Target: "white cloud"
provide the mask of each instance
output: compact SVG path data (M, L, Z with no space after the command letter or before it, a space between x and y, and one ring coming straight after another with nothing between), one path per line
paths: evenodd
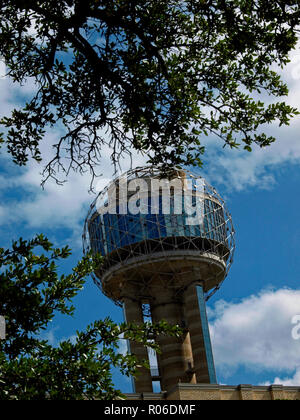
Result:
M207 144L207 154L204 158L204 172L211 183L218 183L227 187L238 191L253 187L268 189L274 186L276 179L276 170L286 164L300 164L300 141L299 137L300 127L300 118L296 117L290 126L277 129L273 126L272 130L264 130L269 134L273 135L278 138L272 145L262 149L255 145L251 153L240 150L234 150L228 149L221 151L221 145L216 146L216 143L212 147ZM300 82L299 84L299 93L300 91Z
M71 172L64 186L58 186L52 178L46 182L44 190L41 186L43 166L53 157L53 145L57 142L61 135L60 127L57 127L47 134L41 145L41 151L43 159L41 165L30 159L25 168L20 169L12 164L10 155L3 150L1 154L2 165L9 168L4 175L0 175L0 195L1 199L0 214L0 223L4 228L9 222L12 227L20 225L24 228L42 231L46 228L53 230L67 228L72 231L71 238L72 248L76 245L81 247L81 237L83 226L83 221L90 203L95 199L95 195L88 192L90 186L91 178L88 172L81 176L78 172ZM8 79L0 81L1 100L0 105L0 115L8 114L11 109L18 106L16 98L20 99L33 92L34 87L32 81L23 87L15 85ZM111 150L106 146L102 152L102 159L97 172L102 175L107 179L112 178L114 170L110 161ZM145 157L134 155L135 164L145 164ZM123 171L129 169L130 161L123 158L122 167Z
M13 225L21 224L23 228L42 231L45 229L57 230L65 228L69 229L73 232L67 242L72 243L72 249L75 246L81 247L81 238L83 227L83 222L91 202L95 199L96 195L88 192L91 180L89 174L85 174L81 176L77 173L70 173L68 180L63 186L58 186L53 180L49 180L46 184L43 190L40 185L41 181L41 167L33 161L31 161L21 175L10 178L0 187L0 197L2 196L2 204L0 207L0 224L4 227L9 223ZM113 168L111 167L109 159L104 159L101 169L102 173L105 173L105 178L113 177ZM19 199L15 196L22 191ZM11 197L7 198L10 193ZM129 168L124 165L127 170Z
M285 126L279 127L277 122L264 126L261 131L276 138L276 142L270 146L263 149L254 145L252 153L246 152L241 149L234 149L222 148L222 141L211 137L203 139L203 143L206 147L206 153L203 157L204 165L203 169L205 176L209 179L212 184L218 183L232 190L241 190L253 187L267 189L273 187L276 182L276 169L285 164L300 164L300 140L299 136L300 128L300 116L296 116L291 121L289 126ZM289 88L289 95L285 98L274 98L273 102L284 101L289 105L300 109L300 43L296 50L291 53L291 62L282 70L274 67L273 69L279 72ZM265 95L261 98L268 103L271 99Z
M77 341L77 334L73 334L69 336L67 336L59 337L58 331L60 330L60 326L55 326L57 327L53 327L46 332L42 333L39 338L48 342L48 344L54 347L58 347L61 342L68 341L75 345Z
M291 377L285 377L281 378L279 377L275 377L273 381L270 382L268 381L261 384L262 385L268 386L272 384L280 384L286 386L300 386L300 368L297 368L295 374Z
M58 340L56 336L56 333L59 328L60 327L55 327L42 334L40 337L41 340L44 340L48 342L48 344L54 347L57 347L59 341Z
M11 163L11 156L2 148L1 153L1 164L9 169L0 175L0 195L1 199L0 216L0 224L4 227L9 223L13 227L21 224L24 228L43 230L44 228L57 229L67 228L73 231L72 239L76 240L78 246L81 242L82 226L84 217L90 203L94 200L95 196L88 193L91 178L88 172L80 177L80 173L71 172L66 183L62 186L58 186L52 179L46 183L44 190L41 188L42 172L45 164L53 157L53 146L61 136L61 128L57 126L46 134L45 138L40 145L43 160L41 164L30 159L25 168L20 169ZM26 98L30 98L34 94L35 86L31 78L23 87L13 82L8 78L0 80L0 91L1 95L0 106L0 116L8 115L13 108L19 107ZM102 159L97 172L108 178L112 178L114 172L110 159L112 151L106 146L102 151ZM144 164L146 159L134 154L134 164ZM129 169L130 161L124 158L122 164L124 170Z
M258 294L248 297L237 303L218 301L213 308L209 307L208 312L211 322L210 329L215 361L219 369L229 375L241 366L259 371L264 371L268 370L278 372L288 371L293 372L300 367L300 341L292 338L292 319L296 314L300 314L300 290L280 289L278 290L265 290Z

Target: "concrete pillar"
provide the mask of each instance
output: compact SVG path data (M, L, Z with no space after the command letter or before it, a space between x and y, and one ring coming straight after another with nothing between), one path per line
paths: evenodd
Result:
M124 301L124 306L125 318L127 323L134 323L138 324L144 322L143 317L142 306L140 302L133 301L127 298ZM153 392L152 383L152 379L150 370L143 367L139 369L138 376L134 380L135 388L134 392L138 393L147 392ZM148 359L148 353L147 349L143 344L137 343L133 341L129 341L130 350L131 354L133 354L137 356L139 360Z
M248 385L242 384L238 386L239 393L240 397L240 400L253 400L253 389L252 385Z
M207 349L205 347L202 324L199 307L196 285L192 285L185 291L184 298L184 308L185 318L190 334L194 364L194 367L196 375L197 383L211 383L206 353Z
M178 338L167 336L161 336L156 339L161 349L161 354L158 355L158 361L161 378L161 387L162 391L168 391L179 382L191 383L195 383L195 375L191 372L189 372L193 362L193 358L189 334L187 331L183 337ZM163 319L172 325L180 324L181 326L183 320L182 305L180 302L175 302L170 293L169 295L164 291L162 294L161 299L158 298L155 303L151 305L152 322L158 322Z
M269 387L269 391L271 392L271 396L272 400L284 400L284 392L283 385L274 385L274 384Z

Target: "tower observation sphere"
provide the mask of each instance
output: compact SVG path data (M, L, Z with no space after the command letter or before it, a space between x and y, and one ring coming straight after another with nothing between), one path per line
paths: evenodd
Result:
M161 389L167 391L179 382L198 383L216 383L216 378L206 312L205 301L218 290L226 277L233 260L235 246L232 219L222 198L203 178L185 169L175 168L164 169L160 167L141 167L131 170L111 181L99 194L90 207L85 223L83 236L84 250L103 255L103 262L95 272L94 280L105 295L124 308L126 322L143 322L147 315L155 322L163 319L172 324L179 324L184 330L183 337L177 338L164 336L157 338L161 348L161 354L157 356L156 368L149 370L142 368L142 373L134 381L135 392L152 392L153 381L160 381ZM147 349L138 343L130 342L130 351L142 359L148 359Z

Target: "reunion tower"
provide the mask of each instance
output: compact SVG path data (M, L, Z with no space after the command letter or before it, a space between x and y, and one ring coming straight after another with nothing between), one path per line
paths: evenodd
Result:
M180 338L161 336L157 338L161 349L155 368L149 369L141 368L142 372L134 381L134 391L138 393L153 391L153 381L160 381L161 391L168 391L180 382L193 384L202 383L217 383L209 332L205 301L218 289L225 278L232 263L234 250L234 231L231 218L221 197L204 179L186 170L175 168L166 170L159 167L142 167L129 171L108 184L91 206L85 223L84 242L85 250L91 249L95 253L103 255L104 261L95 274L95 281L105 295L124 308L126 322L142 323L148 316L154 323L163 319L172 324L182 326L184 333ZM130 341L130 351L142 359L149 359L147 348Z

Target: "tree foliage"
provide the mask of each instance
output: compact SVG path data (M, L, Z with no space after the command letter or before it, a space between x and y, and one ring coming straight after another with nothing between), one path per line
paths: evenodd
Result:
M30 241L21 240L13 243L11 250L0 248L0 314L5 316L6 324L6 340L0 340L0 399L111 399L123 396L115 387L112 378L112 369L116 368L126 375L136 375L141 364L147 366L146 361L138 360L135 355L123 354L119 351L120 339L131 339L160 351L152 339L159 334L179 335L180 331L176 326L169 326L164 321L154 324L146 323L142 325L127 324L123 323L119 325L108 318L98 321L87 327L85 331L77 332L76 340L65 340L54 346L42 338L42 333L57 313L71 315L75 312L71 301L82 288L87 275L91 273L100 262L101 257L84 257L73 270L71 274L58 276L57 271L57 263L71 254L68 247L56 250L43 234Z
M24 166L30 157L41 161L40 143L48 129L59 123L64 127L64 133L55 145L55 152L45 168L44 178L53 177L59 182L61 171L65 174L71 169L83 171L89 169L93 175L104 145L110 145L113 163L118 163L120 156L134 149L148 155L150 163L179 164L201 164L201 155L204 150L200 142L201 136L213 134L220 137L226 146L235 147L241 145L250 152L252 143L265 147L276 139L261 132L261 126L276 121L286 125L297 111L281 101L274 103L274 98L287 96L288 90L278 74L271 68L273 64L284 66L288 61L288 53L296 46L300 15L299 0L134 0L2 0L0 6L0 53L5 59L9 75L15 82L24 83L30 76L36 83L36 92L23 109L17 109L1 120L6 133L2 138L16 163ZM272 104L264 104L258 94L270 95Z

